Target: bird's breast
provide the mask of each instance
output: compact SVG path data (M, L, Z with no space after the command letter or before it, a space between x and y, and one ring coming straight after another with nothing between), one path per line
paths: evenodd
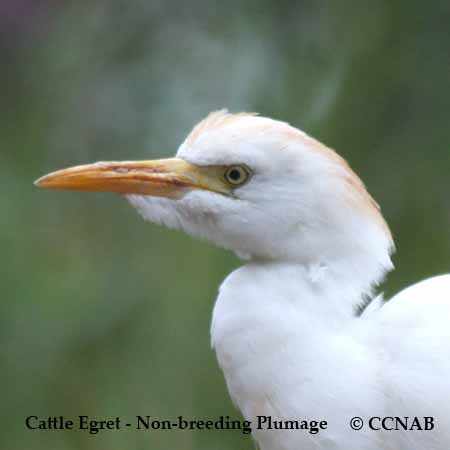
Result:
M233 273L223 284L214 309L211 333L212 341L220 365L224 373L230 395L246 419L255 424L260 416L267 416L276 421L290 420L327 421L334 424L333 432L323 432L313 435L306 431L298 432L290 430L252 430L253 434L262 450L310 448L325 449L342 449L335 442L348 442L339 436L339 429L348 430L348 424L345 420L361 413L361 405L369 406L375 404L372 395L370 369L365 352L348 336L342 336L315 322L314 316L309 316L298 304L302 286L297 286L297 301L293 301L286 281L274 276L280 283L272 283L266 273L246 268ZM356 450L378 448L367 442L367 437L362 433L363 446L359 438L355 440ZM363 389L355 377L362 376L366 383ZM345 447L350 450L354 447Z

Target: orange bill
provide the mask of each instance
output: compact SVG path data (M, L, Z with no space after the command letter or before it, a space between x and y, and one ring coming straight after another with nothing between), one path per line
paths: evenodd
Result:
M230 191L220 175L221 171L217 166L198 166L177 158L155 160L114 162L101 162L73 167L53 172L37 180L34 185L42 188L76 190L95 192L112 192L122 194L136 194L158 196L172 198L177 198L183 195L187 190L200 189L226 194Z

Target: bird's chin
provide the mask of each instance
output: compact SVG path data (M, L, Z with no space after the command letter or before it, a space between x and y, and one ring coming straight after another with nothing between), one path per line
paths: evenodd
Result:
M220 225L214 212L206 208L201 193L194 193L192 192L179 199L169 199L167 198L132 194L124 196L145 220L155 224L162 225L171 229L182 231L192 237L208 241L217 246L234 252L240 259L245 260L251 259L251 253L239 248L232 243L224 239L224 233ZM217 203L215 206L220 209Z
M191 192L188 191L185 195L177 199L142 195L125 195L126 199L136 208L138 212L145 220L171 229L183 231L190 236L209 241L221 247L228 247L221 244L221 232L216 219L216 215L208 208L202 195L212 195L211 193Z
M124 196L138 212L144 220L160 225L163 225L169 228L178 230L183 228L181 218L176 207L176 200L166 198L132 194L130 195L124 195Z
M178 199L132 194L125 195L126 199L135 207L144 220L176 230L182 231L191 237L207 241L218 247L234 252L239 259L247 261L252 259L267 260L275 260L285 253L281 245L277 245L278 239L269 237L264 228L259 228L248 223L243 216L240 203L231 198L218 194L193 189Z

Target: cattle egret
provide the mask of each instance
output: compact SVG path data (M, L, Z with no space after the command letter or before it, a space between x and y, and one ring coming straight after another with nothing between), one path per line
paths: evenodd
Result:
M379 296L359 315L354 310L368 298L373 298L374 289L393 266L390 256L394 249L392 237L377 204L343 158L317 141L286 123L246 113L231 114L224 110L212 113L195 127L179 149L175 158L134 162L100 162L53 172L35 182L39 187L91 191L108 191L123 194L146 220L180 230L235 252L244 264L229 275L221 285L214 309L211 330L212 341L232 399L247 420L252 421L252 434L261 450L450 450L450 274L435 277L403 290L386 304ZM316 433L309 426L313 420L326 421L326 425ZM272 425L255 426L262 417L270 418Z

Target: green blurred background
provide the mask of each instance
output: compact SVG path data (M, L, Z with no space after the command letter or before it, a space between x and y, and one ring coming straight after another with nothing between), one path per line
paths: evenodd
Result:
M284 1L170 2L159 0L117 0L71 1L2 0L0 7L1 116L0 151L1 202L0 225L1 351L0 445L2 449L235 449L253 449L252 440L236 431L159 432L111 431L92 436L84 432L34 432L25 430L24 420L27 415L137 416L212 418L222 415L239 416L231 404L209 343L209 321L218 284L239 262L233 255L177 233L143 222L127 203L113 195L39 191L31 182L50 170L91 161L166 157L172 155L192 126L211 110L227 107L233 111L248 110L285 120L319 138L346 157L380 203L397 239L396 269L383 287L389 295L416 280L450 270L450 3L446 1Z

